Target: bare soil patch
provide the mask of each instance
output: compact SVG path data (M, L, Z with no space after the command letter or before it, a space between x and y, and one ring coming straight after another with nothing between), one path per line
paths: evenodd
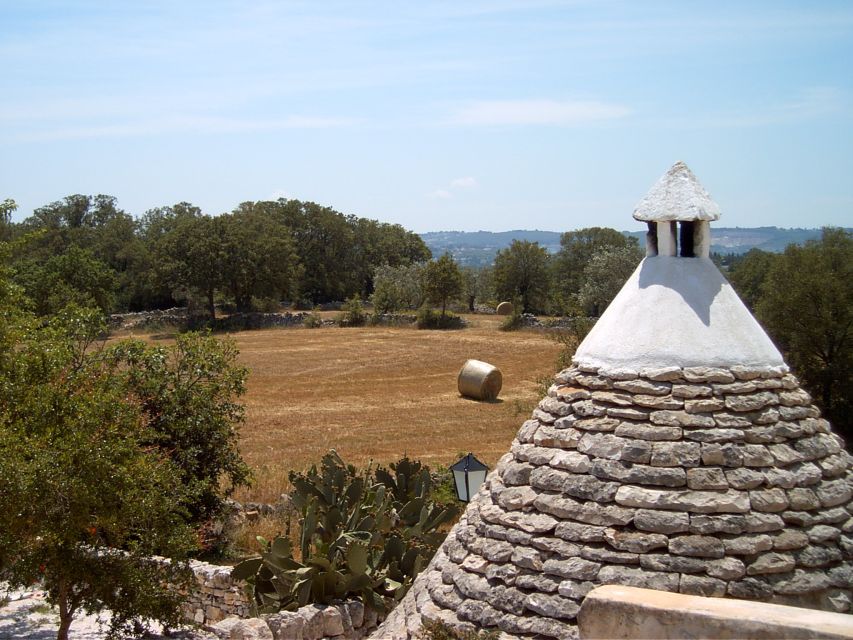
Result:
M497 330L502 318L487 316L468 316L471 327L455 331L422 331L411 328L384 327L256 330L233 334L240 351L240 362L250 370L245 398L248 419L241 432L241 451L257 477L254 487L241 491L238 500L273 501L287 488L287 472L307 468L332 447L353 464L393 462L406 454L431 466L452 464L459 453L471 451L491 467L507 451L514 435L539 398L542 378L553 374L560 346L543 332L520 331L507 333ZM498 401L490 404L462 398L457 391L457 374L469 357L485 361L502 369L503 387Z

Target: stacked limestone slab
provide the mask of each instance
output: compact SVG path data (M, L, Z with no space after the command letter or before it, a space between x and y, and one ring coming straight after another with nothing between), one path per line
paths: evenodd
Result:
M571 368L561 372L539 405L430 566L376 637L410 638L424 615L457 626L495 627L515 636L576 637L575 619L583 597L597 584L618 584L691 594L752 599L849 612L853 582L853 481L851 457L795 379L782 368L662 368L638 371Z

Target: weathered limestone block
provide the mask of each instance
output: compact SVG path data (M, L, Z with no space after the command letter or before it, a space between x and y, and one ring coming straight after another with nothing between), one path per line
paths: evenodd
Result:
M527 547L520 546L515 548L511 554L510 561L518 567L525 569L529 569L537 571L541 570L543 565L543 559L542 555L538 550Z
M643 421L647 420L650 412L651 411L638 409L634 407L627 408L619 407L609 407L607 410L607 416L613 418Z
M686 473L687 484L688 488L696 490L727 490L729 486L723 469L716 467L704 467L688 469Z
M736 537L723 540L723 544L727 555L750 556L769 550L773 548L773 537L763 534L753 534L751 535L743 535Z
M601 568L601 563L590 561L579 557L575 557L566 560L550 559L545 562L542 570L547 574L583 581L586 580L595 580Z
M524 462L528 462L535 465L547 465L555 454L556 450L549 445L543 446L537 446L530 444L522 444L514 442L511 447L511 452L517 461ZM578 440L581 435L578 433Z
M823 477L829 479L836 478L845 475L847 471L853 464L848 460L846 456L842 454L831 455L816 462L821 470Z
M746 515L727 515L694 515L690 516L690 525L689 529L691 533L707 535L708 534L726 533L736 535L746 531Z
M630 407L634 405L632 394L615 391L594 391L592 394L592 399L598 403L605 403L623 407Z
M595 417L593 418L582 418L578 419L576 418L571 427L582 431L605 432L612 432L620 423L619 419L612 417Z
M542 425L537 431L534 437L534 443L536 447L568 449L572 449L576 447L580 441L583 434L582 432L572 428L561 428L557 426ZM528 454L527 460L535 464L548 464L553 456L556 452L550 449L546 460L544 457L536 458ZM516 456L523 460L522 456Z
M591 400L582 400L572 403L572 408L575 414L580 417L601 417L606 415L606 407L603 406Z
M741 490L755 489L764 483L764 474L760 471L743 467L739 468L727 469L724 471L728 484L733 488Z
M612 388L612 383L609 379L591 375L579 375L574 378L576 383L588 389L597 390L606 390Z
M701 413L710 413L722 410L726 406L723 400L719 398L705 398L701 399L684 400L684 410L688 413L692 414Z
M526 594L518 589L511 587L496 587L491 598L490 597L489 603L499 610L519 615L524 614L524 605Z
M784 466L803 461L803 456L787 444L771 444L767 446L767 448L773 458L776 465Z
M544 593L552 593L558 590L561 580L538 572L518 575L515 581L515 586L526 589Z
M637 370L623 367L603 367L599 370L598 374L614 381L623 381L636 379L639 375Z
M539 403L538 408L543 411L558 417L566 416L572 414L572 405L568 403L564 402L559 399L545 396Z
M716 443L708 443L701 446L701 455L703 464L709 466L722 466L731 468L735 468L743 466L743 455L739 446L731 443L720 444Z
M542 410L537 407L532 411L532 417L542 425L550 425L554 423L557 418L558 417Z
M558 388L556 396L559 400L570 403L575 401L588 399L591 398L591 393L587 389L573 386L562 386Z
M671 487L677 487L686 485L686 472L681 467L656 467L619 461L596 459L590 470L591 474L599 478L626 483L655 485Z
M652 411L649 417L652 423L658 425L676 427L686 427L711 428L716 425L714 418L709 415L701 414L693 414L685 411L667 410Z
M779 398L780 404L787 407L802 406L810 405L812 398L806 391L801 388L784 391L779 393Z
M697 442L716 443L735 442L739 442L744 440L745 435L743 430L735 429L727 429L717 427L710 429L697 429L685 430L684 435L685 439Z
M659 410L675 410L682 409L684 405L683 399L675 398L670 395L662 396L638 394L633 397L634 404L642 407Z
M688 531L690 524L690 517L687 513L679 512L638 509L634 518L634 526L640 530L664 534L670 534Z
M498 580L508 585L513 585L520 574L520 568L513 564L510 563L506 564L490 564L485 573L487 580Z
M668 548L669 553L673 555L679 555L695 557L718 558L722 558L725 554L725 549L722 541L716 537L697 535L684 535L675 537L669 539Z
M475 574L464 571L458 571L453 576L454 583L459 590L464 596L477 600L487 600L491 591L491 586L486 578Z
M751 512L745 515L746 525L746 531L751 533L762 532L771 532L781 530L785 528L785 522L779 515L770 513Z
M836 438L829 434L821 433L806 438L802 438L794 442L794 448L802 455L805 460L813 460L825 457L837 453L841 450L841 446Z
M585 559L606 564L639 564L639 554L617 551L601 546L586 545L581 548L581 557Z
M795 553L794 557L798 566L812 568L824 567L842 560L842 554L841 550L833 546L811 545Z
M746 565L739 559L731 557L724 557L724 558L713 560L705 563L705 569L707 574L712 577L728 581L742 579L746 574Z
M736 428L745 429L751 427L753 424L749 417L750 414L741 414L721 413L719 412L714 414L715 423L717 427L726 428Z
M749 491L749 499L753 509L760 512L776 513L784 511L788 508L789 504L786 492L779 488L762 490L755 490Z
M795 568L794 556L772 552L760 555L752 562L747 567L747 574L751 576L790 572Z
M612 546L616 550L634 553L646 553L654 549L666 547L668 543L668 538L664 535L656 533L644 533L610 528L605 530L604 535L606 542Z
M617 492L615 500L617 504L627 507L676 510L697 513L746 513L749 509L749 497L747 493L731 490L724 492L697 491L687 490L666 490L624 485Z
M565 450L560 450L552 458L550 462L550 466L575 473L586 473L590 470L592 463L590 457L577 451ZM527 482L529 482L530 475L528 472L527 477Z
M633 463L642 464L648 464L650 461L652 448L651 443L641 440L628 440L627 444L623 447L621 455L621 460Z
M578 451L588 454L593 457L617 460L621 458L622 450L627 443L626 439L611 434L585 433L578 443L577 446Z
M651 571L671 572L680 573L699 573L705 570L708 560L693 557L681 556L675 556L661 553L655 554L644 554L640 556L640 565L644 570Z
M624 525L629 523L633 517L635 511L614 505L600 505L594 502L582 503L571 498L554 495L540 495L533 505L540 511L565 519L570 519L591 524L602 525Z
M772 588L775 593L786 595L797 595L814 592L829 588L831 586L829 576L824 572L814 572L795 569L793 576L783 575L773 581Z
M557 595L549 595L538 593L533 593L528 595L525 604L526 608L536 613L550 618L575 619L580 608L578 604L572 600L567 599Z
M805 463L798 463L785 468L770 468L764 470L765 484L769 487L778 487L789 489L799 486L809 486L817 484L821 481L821 473L819 468L811 462Z
M821 483L815 490L817 496L823 507L832 507L850 502L853 497L853 482L846 479L838 479Z
M540 426L539 420L526 420L517 433L516 438L520 443L527 444L532 443L536 432Z
M734 376L739 380L752 380L760 378L761 372L755 368L744 365L735 365L729 369Z
M472 553L472 554L467 555L461 564L462 569L471 573L475 573L485 575L487 569L490 563L488 560L478 555Z
M665 382L659 382L641 379L635 379L627 381L617 381L613 383L613 387L619 390L626 391L633 394L652 395L665 395L669 394L672 388L672 384Z
M708 397L712 395L713 391L711 386L699 384L674 384L671 391L672 396L684 399L693 399L701 397Z
M618 436L649 441L674 441L682 439L683 430L679 427L667 427L663 426L622 422L615 430L614 434Z
M496 501L501 507L508 511L522 509L532 505L538 495L530 486L517 486L503 489L499 494Z
M650 463L652 467L692 467L699 465L701 457L701 444L693 442L657 442L652 445L652 451Z
M743 458L743 465L749 467L766 467L774 465L774 459L767 448L763 445L751 444L743 444L740 448Z
M562 596L578 600L583 598L595 587L594 583L587 581L581 581L569 579L565 579L560 582L558 589L558 591Z
M607 527L595 525L578 523L569 521L559 522L555 529L555 536L567 541L588 543L593 542L604 542Z
M726 593L727 583L721 580L710 577L691 575L682 575L680 579L679 592L685 594L712 597L723 597Z
M680 579L679 574L653 571L647 571L643 569L616 565L602 567L598 575L598 580L603 584L615 584L660 590L665 591L677 592Z
M230 636L231 640L275 640L272 631L267 623L263 620L259 618L249 618L247 619L242 619L235 623L230 629Z
M522 485L528 484L530 475L534 467L529 464L522 462L514 462L514 461L504 465L500 470L501 477L504 483L509 486Z
M729 595L736 598L766 600L773 596L773 588L768 582L761 578L747 577L740 580L729 582L727 591Z
M824 525L816 525L807 530L806 533L808 538L811 543L818 544L832 542L838 540L841 534L841 530L834 526Z
M670 381L682 379L682 371L680 367L674 366L670 366L666 367L642 368L639 373L641 377L654 381Z
M683 370L683 378L689 382L727 383L734 382L735 376L729 371L724 369L707 367L685 367Z
M805 533L801 531L789 528L773 536L773 549L776 551L788 551L801 549L805 547L809 544L809 536Z
M746 395L730 395L725 397L725 403L727 408L736 412L747 412L760 410L766 406L778 404L779 400L777 393L769 391L762 391L757 393Z

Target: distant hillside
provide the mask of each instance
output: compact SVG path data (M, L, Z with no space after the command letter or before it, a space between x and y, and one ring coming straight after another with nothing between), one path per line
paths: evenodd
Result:
M508 247L515 240L537 242L551 253L559 252L561 232L530 230L513 230L501 232L480 231L472 232L448 231L428 232L420 235L435 257L448 251L459 264L467 266L485 266L492 263L498 250ZM734 228L712 227L712 252L742 254L755 247L766 251L780 252L790 243L800 244L820 237L821 229L786 229L774 227ZM637 237L642 245L644 241L644 231L623 231L624 234Z

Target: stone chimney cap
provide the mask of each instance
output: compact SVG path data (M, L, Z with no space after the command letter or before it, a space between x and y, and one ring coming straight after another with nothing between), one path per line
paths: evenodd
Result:
M674 221L717 221L721 214L720 209L684 162L678 161L668 170L637 205L633 213L635 219L641 221L669 222Z

